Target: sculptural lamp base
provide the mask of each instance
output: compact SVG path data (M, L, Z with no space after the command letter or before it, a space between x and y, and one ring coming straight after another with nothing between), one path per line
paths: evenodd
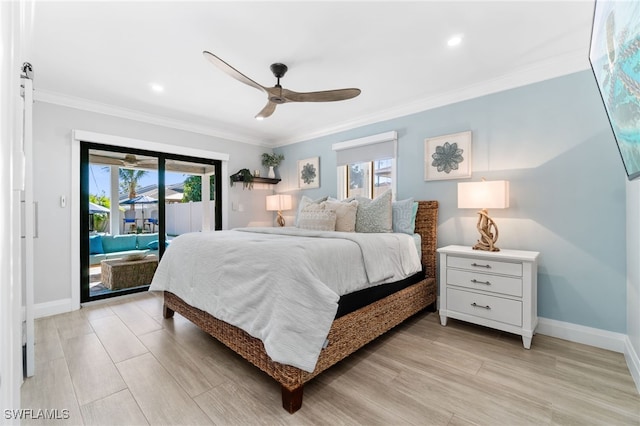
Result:
M477 226L478 231L480 234L480 238L473 247L474 250L493 251L501 251L495 244L498 238L498 228L494 221L488 216L488 210L483 209L478 212L479 216Z
M277 222L279 226L284 227L285 225L285 220L281 213L281 211L277 211Z

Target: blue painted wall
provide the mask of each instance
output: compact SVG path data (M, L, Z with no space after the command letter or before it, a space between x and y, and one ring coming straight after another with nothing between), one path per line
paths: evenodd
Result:
M538 280L538 312L541 317L622 333L626 332L625 174L591 71L584 71L554 79L295 144L276 148L286 159L278 170L283 180L276 190L302 196L336 195L336 160L330 144L393 130L398 132L398 198L434 199L440 201L439 236L438 246L453 244L473 245L477 237L475 211L457 209L457 182L465 180L424 181L424 138L468 130L473 131L472 154L473 173L471 181L505 179L510 181L511 196L509 209L490 211L500 230L499 247L541 251ZM319 189L297 191L296 160L320 155L321 185Z

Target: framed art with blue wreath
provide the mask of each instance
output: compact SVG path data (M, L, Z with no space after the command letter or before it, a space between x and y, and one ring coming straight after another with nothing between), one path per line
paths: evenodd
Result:
M471 162L471 153L472 131L466 131L458 133L434 137L425 139L424 144L424 181L451 179L470 178L472 173Z
M298 161L298 178L299 188L304 189L319 188L320 184L320 180L319 157L314 157Z

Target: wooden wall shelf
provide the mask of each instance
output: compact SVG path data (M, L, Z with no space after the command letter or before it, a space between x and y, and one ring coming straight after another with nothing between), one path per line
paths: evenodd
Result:
M272 184L278 184L281 180L282 179L272 178L258 177L254 177L252 181L253 183ZM234 182L242 182L245 180L241 177L239 178L232 178L230 179Z

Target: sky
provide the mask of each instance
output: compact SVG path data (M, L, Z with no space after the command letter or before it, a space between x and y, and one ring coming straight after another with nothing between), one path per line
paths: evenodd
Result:
M90 194L98 195L102 195L103 191L107 198L110 194L110 171L101 165L90 165L89 168ZM165 184L169 185L182 182L189 176L183 173L167 172L165 174ZM139 182L139 186L142 187L153 184L157 184L157 179L158 173L154 171L149 171L148 174L142 177Z

